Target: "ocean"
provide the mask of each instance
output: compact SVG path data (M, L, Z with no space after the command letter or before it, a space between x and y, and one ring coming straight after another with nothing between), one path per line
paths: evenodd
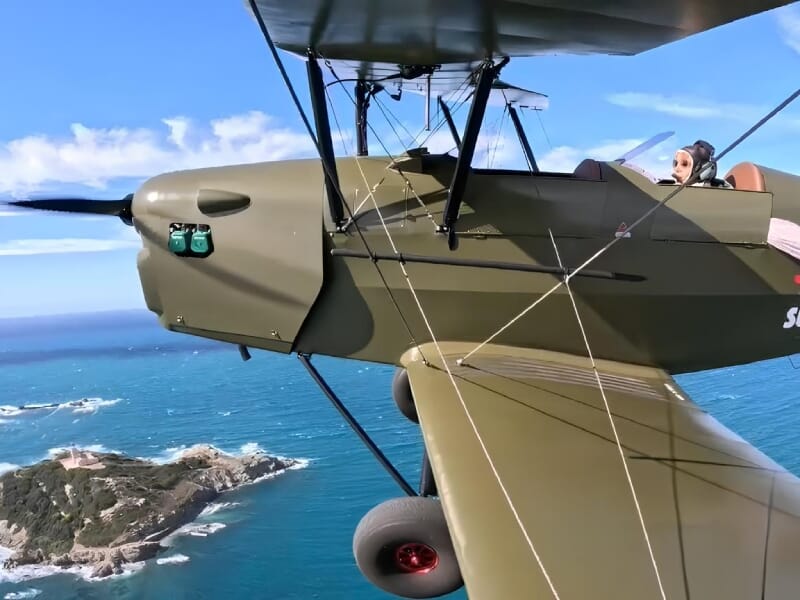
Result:
M227 452L238 453L260 448L272 454L308 460L305 467L225 494L195 522L171 538L169 549L157 558L109 580L90 581L81 573L53 574L44 569L0 573L0 599L38 598L43 599L323 599L376 600L390 598L363 580L352 558L352 534L360 518L375 504L403 494L334 410L296 358L252 350L253 359L244 363L234 346L167 332L158 326L155 317L144 311L0 320L0 425L0 472L34 463L71 444L165 461L195 444L211 444ZM783 358L745 366L685 375L676 378L694 400L725 424L789 469L800 475L800 359ZM390 396L393 367L314 356L314 364L412 485L418 482L422 443L418 428L399 414ZM15 406L58 403L60 407L18 412ZM463 590L446 598L466 599ZM86 398L82 406L65 404Z

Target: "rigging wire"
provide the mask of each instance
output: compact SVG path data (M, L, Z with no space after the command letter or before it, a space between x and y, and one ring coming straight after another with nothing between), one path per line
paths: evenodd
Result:
M392 116L399 126L413 143L414 137L399 118L389 109L384 104L379 97L376 95L372 97L378 105L382 113L388 122L388 118L386 115L386 110ZM395 132L399 139L400 137L395 130Z
M340 142L345 155L350 155L350 150L345 141L345 137L343 131L339 122L338 117L333 101L331 97L327 85L325 88L325 93L328 100L329 105L330 105L340 138Z
M498 146L499 148L503 128L505 123L506 116L508 112L508 105L506 104L500 119L500 122L495 139L495 143L490 160L487 155L487 168L491 168L494 163L496 157Z
M419 196L408 178L397 163L397 159L388 149L380 136L369 121L367 119L367 125L379 143L394 167L396 171L402 178L433 225L436 231L438 227L434 217L428 208ZM347 96L355 106L356 102L348 90L344 86L344 84L335 71L329 59L322 57L326 65L335 79L341 83L342 88ZM351 214L351 221L354 222L354 216Z
M662 599L666 600L666 596L650 539L630 471L616 426L601 379L575 299L568 281L565 276L565 284L581 333L605 408L632 496L653 567ZM552 231L548 229L559 266L564 271L564 267Z
M340 84L346 95L355 106L356 102L349 90L344 86L345 80L341 79L336 72L330 60L321 54L319 55L324 61L326 66L329 70L336 81L336 83ZM367 126L379 142L383 150L392 161L396 160L395 156L391 153L383 142L380 136L369 121L367 121ZM436 125L436 129L440 128L445 123L444 119ZM420 135L414 137L414 144L418 147L422 145L416 143L416 138ZM468 82L469 76L464 80Z
M543 122L540 114L541 110L534 109L541 128L543 132L545 138L551 150L553 149L553 146L548 135Z
M463 106L465 106L470 94L463 97L465 93L469 91L469 84L473 77L473 72L471 72L456 89L458 95L452 104L456 107L451 111L451 117L454 117ZM424 128L414 137L416 147L424 146L447 122L446 118L442 117L437 123L419 143L417 139L425 132Z
M410 146L404 142L402 138L394 125L388 116L391 115L399 123L400 123L399 119L390 111L387 112L378 100L376 103L384 118L384 119L394 134L398 141L404 152L407 151ZM413 138L411 141L413 142Z
M543 295L527 307L498 330L460 359L459 364L463 364L467 359L476 353L554 292L602 255L624 237L619 236L612 239L568 275L564 280L560 281ZM732 143L719 155L714 160L718 160L726 155L743 141L777 114L800 95L799 88ZM700 173L695 173L638 218L625 231L629 233L656 211L684 189L697 181Z
M323 169L329 178L332 174L330 168L326 161L322 159L323 154L319 141L313 131L307 116L301 104L271 37L261 14L256 5L256 0L248 0L249 5L287 88L321 159ZM389 296L394 307L406 329L414 346L419 349L419 344L385 277L376 260L372 259L372 262L381 281ZM339 185L335 187L338 197L348 214L365 249L370 256L375 256L363 233L358 225ZM420 348L420 352L424 360L424 355Z
M512 514L549 586L555 600L561 600L548 572L517 510L493 460L461 393L437 339L408 273L405 267L404 261L400 260L399 264L404 277L444 368L452 384L466 417ZM396 245L375 199L374 195L370 194L375 209L394 253L400 257L401 255ZM359 157L355 157L356 162L367 189L370 187L360 163ZM427 360L423 357L424 364L429 364Z

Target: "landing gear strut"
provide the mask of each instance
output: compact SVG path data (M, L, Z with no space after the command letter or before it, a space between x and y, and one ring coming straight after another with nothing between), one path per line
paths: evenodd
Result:
M440 501L432 497L437 494L436 484L427 454L423 455L419 491L420 495L390 500L378 505L363 517L354 534L353 549L357 564L364 577L380 589L405 598L435 598L459 589L464 584ZM397 369L392 384L392 394L399 410L412 422L418 423L418 417L406 369Z
M312 364L309 355L297 354L299 358L317 384L348 423L409 497L390 500L376 506L363 517L354 534L353 549L358 567L366 579L387 592L406 598L433 598L452 592L463 585L459 567L441 504L433 496L437 495L436 484L426 452L423 456L419 490L418 494L394 467L362 428ZM392 391L398 406L407 417L416 422L416 411L406 371L402 369L395 376Z
M433 598L447 594L460 588L463 584L458 563L440 502L436 499L418 496L390 500L380 504L365 515L356 529L353 542L353 550L357 564L364 577L374 585L387 592L406 598Z

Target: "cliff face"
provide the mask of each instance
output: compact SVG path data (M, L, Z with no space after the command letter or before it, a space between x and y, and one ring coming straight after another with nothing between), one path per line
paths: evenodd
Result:
M5 562L4 568L12 568L25 564L52 564L57 566L90 565L94 567L94 576L103 577L120 571L120 564L152 558L160 548L159 540L194 518L223 491L230 490L264 476L293 466L297 461L272 457L259 453L234 458L206 445L185 452L179 460L169 464L159 464L114 454L92 454L72 451L30 467L7 473L0 478L0 545L15 550L15 554Z

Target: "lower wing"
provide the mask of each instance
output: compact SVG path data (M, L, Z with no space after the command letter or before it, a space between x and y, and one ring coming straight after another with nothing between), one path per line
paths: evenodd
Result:
M557 597L625 600L663 597L671 599L796 599L800 589L800 480L703 412L665 371L613 362L597 362L605 400L587 358L533 350L488 345L461 366L456 361L472 348L464 344L439 343L448 365L446 369L433 345L411 351L404 357L425 443L470 600Z

